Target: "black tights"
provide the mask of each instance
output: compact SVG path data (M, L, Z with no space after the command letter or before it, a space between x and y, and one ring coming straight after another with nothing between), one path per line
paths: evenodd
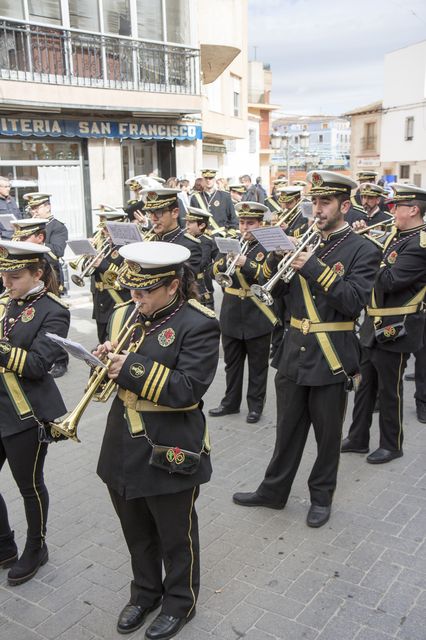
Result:
M27 547L36 549L41 547L45 537L49 498L47 489L44 483L43 469L48 445L44 443L39 443L37 428L33 427L23 432L0 439L0 470L7 459L13 476L23 498L28 528L27 533ZM10 527L6 505L0 493L0 536L10 534Z

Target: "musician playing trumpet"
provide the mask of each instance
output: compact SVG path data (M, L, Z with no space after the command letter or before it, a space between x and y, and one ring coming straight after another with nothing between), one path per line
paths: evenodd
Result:
M317 457L308 481L311 505L307 518L308 527L320 527L328 521L336 483L342 427L347 399L346 393L356 383L359 370L359 347L355 332L355 321L368 299L380 258L380 250L367 239L354 233L345 220L345 214L349 210L351 190L357 187L355 182L343 175L327 171L308 173L316 228L320 235L320 243L315 251L309 247L304 251L299 251L291 264L292 276L286 285L282 280L273 289L274 296L286 295L286 305L290 314L290 325L277 356L276 392L277 402L277 431L275 449L264 478L257 490L251 493L238 493L233 496L234 502L243 506L263 506L281 510L286 505L301 458L311 423L314 429L317 446ZM265 277L270 279L282 257L271 253L264 265Z
M385 190L379 185L368 183L362 183L359 190L360 195L363 208L365 213L363 219L355 222L352 225L355 230L360 230L373 225L377 225L379 222L383 222L384 226L389 225L393 220L393 215L390 213L381 209L380 204L386 194Z
M247 243L245 252L238 255L229 255L228 259L222 254L214 264L213 271L215 276L228 272L228 260L236 264L231 276L231 286L225 286L220 318L225 363L226 381L226 389L225 394L219 406L210 410L208 415L216 417L239 412L242 394L244 363L247 356L249 373L248 379L247 402L249 411L246 422L257 423L262 413L266 395L269 350L272 330L277 321L275 314L265 305L254 298L250 290L250 285L256 282L266 256L265 248L257 242L251 231L261 226L267 207L259 202L239 202L235 207L242 236L241 241Z

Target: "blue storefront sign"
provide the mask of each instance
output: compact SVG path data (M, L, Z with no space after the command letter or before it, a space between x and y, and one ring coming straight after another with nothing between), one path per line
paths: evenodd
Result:
M76 120L36 118L16 118L0 117L0 135L7 136L61 137L98 138L138 139L202 140L202 129L199 125L188 123L182 124L160 123L150 123L145 121L131 120L116 121L104 120Z

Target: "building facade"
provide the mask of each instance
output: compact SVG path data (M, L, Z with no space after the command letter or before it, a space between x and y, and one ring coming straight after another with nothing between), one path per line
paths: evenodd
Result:
M350 166L352 174L355 178L357 172L367 169L376 171L380 174L382 173L380 153L381 143L382 113L382 102L380 101L357 108L346 113L345 115L351 118L351 135Z
M131 195L123 183L135 173L194 178L210 158L208 144L217 145L221 154L226 139L244 137L247 129L246 82L246 61L241 51L247 37L247 0L219 1L213 5L203 0L0 0L0 76L2 83L0 102L0 174L12 178L16 197L22 205L22 193L37 189L52 193L52 203L56 216L67 224L72 238L91 233L99 203L121 207ZM222 112L217 116L207 96L211 84L218 76L222 87ZM217 20L217 7L220 3L221 21Z

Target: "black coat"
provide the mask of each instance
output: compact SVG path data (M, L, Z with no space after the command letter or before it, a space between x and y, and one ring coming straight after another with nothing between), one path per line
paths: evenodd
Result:
M393 232L385 242L381 266L376 276L374 287L374 295L377 307L386 308L398 308L405 304L426 286L426 226L422 225L418 228L405 231ZM379 344L375 339L374 316L367 316L361 329L361 343L367 347L375 347L389 351L410 353L416 351L422 347L424 338L425 312L419 309L417 313L405 315L405 327L406 335ZM404 314L383 317L378 329L387 326L404 321Z
M99 266L95 268L91 281L91 290L93 297L93 312L92 316L98 323L107 323L116 304L120 304L130 299L130 290L120 288L115 285L114 274L117 274L123 260L116 247L110 255L103 259Z
M51 421L65 414L66 408L55 382L49 371L56 360L63 354L63 350L45 335L46 331L67 337L70 321L70 314L66 306L54 294L46 294L34 302L37 295L28 297L25 302L12 300L7 310L6 326L10 327L9 319L16 319L25 308L24 314L15 323L8 336L8 340L3 339L3 323L1 323L0 358L0 366L15 373L23 391L27 398L35 416L42 421ZM21 432L37 425L33 417L21 419L16 410L7 390L7 379L2 371L0 375L0 432L3 437ZM6 308L8 297L4 295L1 300L1 310Z
M191 197L190 206L204 209L210 212L216 222L220 227L231 228L237 228L238 224L233 203L229 192L217 190L212 194L208 194L204 192L198 193L194 193Z
M146 432L154 443L199 453L206 438L206 425L202 407L202 398L213 380L218 362L219 342L219 326L213 312L198 304L189 302L182 305L175 300L170 306L157 312L150 318L142 317L147 334L138 352L129 354L117 380L119 387L136 395L130 397L148 400L153 409L158 405L179 409L190 407L194 408L179 411L143 410L137 414L143 422ZM152 449L146 438L141 435L132 438L124 413L123 401L117 396L114 400L108 418L97 470L100 477L107 485L128 499L145 496L176 493L208 481L211 475L211 464L209 455L202 454L198 471L193 475L172 474L149 465ZM128 317L135 307L131 302L115 311L110 324L112 329L119 313Z
M209 236L203 234L198 238L201 242L202 254L201 272L196 276L202 303L208 302L210 303L213 293L212 272L214 262L218 254L218 248L214 239Z
M322 242L315 255L309 259L299 273L307 281L322 322L342 322L356 320L368 300L380 259L380 250L368 239L354 233L349 227L345 226L342 230L331 234L327 240ZM345 382L345 374L333 375L325 358L314 333L303 334L300 330L290 326L281 345L282 350L277 365L279 371L298 384L309 386L317 386ZM348 376L359 372L360 347L354 331L336 331L328 334ZM286 307L292 317L302 320L308 316L302 293L300 278L297 272L288 285L279 282L273 290L273 296L286 295L285 300ZM279 259L275 254L269 254L264 267L264 274L268 280L275 270Z
M162 235L161 237L156 235L153 240L174 243L183 246L189 249L191 253L191 255L187 263L195 275L196 276L201 271L202 257L201 239L195 237L188 233L187 233L185 229L179 226L172 230Z
M278 321L270 308L262 304L263 312L254 301L253 297L243 297L242 278L249 286L256 283L262 271L262 266L266 256L266 250L256 241L252 241L248 250L246 264L242 267L237 267L232 277L232 290L241 292L241 296L230 293L225 289L221 308L220 319L221 332L227 336L239 339L250 339L265 335L272 332L274 326ZM227 270L226 255L220 254L213 268L213 275Z

